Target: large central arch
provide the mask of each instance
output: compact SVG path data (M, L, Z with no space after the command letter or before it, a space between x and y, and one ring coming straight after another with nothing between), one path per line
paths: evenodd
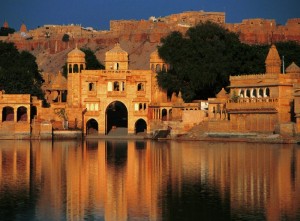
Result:
M128 131L128 112L126 107L122 102L118 101L113 101L115 102L110 103L107 108L106 111L106 134L114 135L127 135Z

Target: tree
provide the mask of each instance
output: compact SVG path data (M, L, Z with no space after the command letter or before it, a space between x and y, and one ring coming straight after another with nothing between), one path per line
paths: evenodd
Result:
M8 28L4 27L1 27L0 30L0 36L8 36L9 34L13 34L15 31L15 29L7 27Z
M38 70L38 67L36 63L36 59L33 55L26 51L19 52L16 48L13 43L5 43L0 40L0 89L5 91L5 93L10 94L30 94L36 96L41 99L44 99L43 93L41 87L43 80Z
M256 53L263 48L255 48L240 42L238 36L234 33L227 30L215 23L207 22L198 25L189 29L184 36L179 32L173 32L162 40L162 45L158 49L160 57L170 64L173 69L170 73L159 73L157 78L159 84L162 88L167 89L171 95L173 91L177 92L180 90L185 101L190 101L194 99L206 99L213 96L220 91L222 87L226 87L229 83L229 76L233 74L246 74L263 72L264 68L264 60L261 61L261 53Z
M93 51L89 48L82 48L79 50L81 50L85 53L86 69L89 70L98 70L106 68L97 60L97 59ZM63 74L66 78L67 76L67 64L65 63L66 64L62 67L63 69Z

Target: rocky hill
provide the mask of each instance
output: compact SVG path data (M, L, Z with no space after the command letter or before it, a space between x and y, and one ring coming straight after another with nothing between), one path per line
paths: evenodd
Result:
M97 31L90 28L85 28L78 25L46 25L33 30L28 30L23 23L19 31L1 40L14 42L20 50L30 50L37 58L37 62L41 70L46 73L57 73L66 61L67 53L73 49L76 45L80 48L87 47L93 50L99 60L103 63L105 52L113 47L115 43L120 43L123 49L127 51L129 55L129 69L149 69L149 56L156 48L159 43L161 38L167 36L170 32L175 31L185 32L190 27L194 26L200 22L211 21L218 23L231 31L238 33L241 41L251 44L262 44L280 41L293 40L300 43L300 18L292 19L288 20L285 26L276 24L276 21L272 19L246 19L237 24L231 24L225 23L225 13L218 12L190 11L159 18L151 17L147 20L126 20L110 21L110 31ZM64 35L68 35L69 39L63 41Z

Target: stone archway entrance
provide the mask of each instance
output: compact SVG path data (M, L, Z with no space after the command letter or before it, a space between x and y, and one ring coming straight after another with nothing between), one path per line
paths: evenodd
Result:
M137 122L136 120L135 127L135 133L137 134L141 133L145 133L145 132L147 129L147 124L145 120L141 119L140 118Z
M86 133L87 135L92 134L98 134L98 123L95 119L91 119L87 121L86 126Z
M122 135L127 135L128 131L128 112L126 107L122 102L118 101L113 101L115 102L110 103L107 108L106 111L106 134L109 135L117 135L115 136Z

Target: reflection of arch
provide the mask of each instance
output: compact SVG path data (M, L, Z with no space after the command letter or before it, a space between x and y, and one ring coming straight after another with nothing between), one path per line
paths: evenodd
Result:
M18 108L17 111L17 121L27 121L27 108L23 106L22 106Z
M168 110L164 109L162 111L162 119L163 121L167 120L167 111Z
M91 119L87 121L86 126L86 130L87 134L97 134L98 132L98 123L95 119Z
M115 102L110 103L107 108L106 111L106 134L107 134L112 130L110 129L119 128L127 128L128 126L128 113L127 108L122 102L118 101L113 101Z
M136 134L141 133L142 133L146 132L147 128L147 123L144 121L146 120L140 119L137 121L136 120L135 126L135 130Z
M170 109L169 112L169 120L172 120L172 109Z
M14 110L13 108L8 106L9 107L4 107L2 111L2 122L7 121L14 121Z

